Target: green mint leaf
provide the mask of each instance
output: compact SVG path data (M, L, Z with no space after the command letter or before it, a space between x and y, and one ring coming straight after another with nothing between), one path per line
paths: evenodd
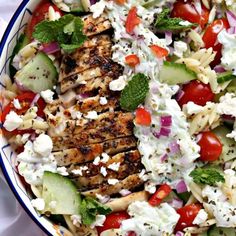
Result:
M120 104L122 108L128 111L132 111L136 109L141 103L143 103L149 90L149 84L148 77L141 73L137 73L139 74L134 75L132 79L128 83L121 93Z
M183 30L187 30L193 27L198 25L194 23L186 24L188 25L183 25L180 23L185 21L184 20L180 18L169 18L170 10L165 8L158 16L155 23L155 27L159 30L164 31L174 31Z
M212 186L216 185L216 183L221 182L225 182L224 176L216 169L212 168L198 168L194 170L190 173L190 175L193 179L194 182L198 184L206 184Z
M41 42L46 43L52 42L55 41L59 43L60 47L69 53L80 47L84 42L87 38L83 33L83 22L81 18L79 17L74 16L70 14L68 14L55 21L46 21L48 20L43 21L36 25L35 30L33 34L33 37Z
M100 214L104 215L108 214L112 212L112 210L108 207L95 200L96 199L89 197L87 197L83 199L80 207L80 213L82 218L82 222L86 225L91 225L96 219L96 215Z

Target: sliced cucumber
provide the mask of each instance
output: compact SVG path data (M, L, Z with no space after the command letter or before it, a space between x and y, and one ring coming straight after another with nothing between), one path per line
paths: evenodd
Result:
M45 202L45 207L44 212L49 212L52 214L78 215L80 213L81 197L79 192L78 192L76 187L73 182L69 179L56 173L52 173L48 171L44 172L43 181L43 192L42 196Z
M14 58L17 53L24 47L29 43L29 40L25 34L21 34L13 50L10 61L9 66L10 77L13 78L17 71L13 65L12 64Z
M214 133L216 134L223 146L223 150L221 155L220 158L222 160L225 162L229 161L236 158L236 144L234 139L228 138L225 136L231 132L231 130L230 130L224 126L220 126L213 130Z
M160 81L166 83L170 85L173 85L185 83L190 81L193 80L197 79L197 77L196 73L187 68L186 65L182 64L175 63L173 62L169 62L165 61L160 71Z
M89 12L90 10L91 5L90 0L81 0L82 5L85 12Z
M226 88L227 92L234 93L236 93L236 80L232 80L228 87Z
M82 4L82 0L72 0L74 1L70 1L70 3L67 3L63 2L68 8L68 12L83 12L85 11ZM63 5L59 3L57 2L59 1L53 0L52 0L54 4L58 6L58 8L59 8L63 11L65 11L65 8L63 8Z
M236 79L236 76L231 73L233 72L223 72L225 73L221 73L217 75L217 81L218 83L222 83L232 80Z
M198 236L208 236L208 232L206 231L199 234L196 235Z
M208 232L208 236L235 236L236 234L236 232L234 228L226 228L213 226Z
M16 73L15 78L16 81L26 88L36 93L49 89L52 89L55 84L56 84L57 80L57 76L58 74L56 69L53 63L49 57L44 53L40 52L20 70Z

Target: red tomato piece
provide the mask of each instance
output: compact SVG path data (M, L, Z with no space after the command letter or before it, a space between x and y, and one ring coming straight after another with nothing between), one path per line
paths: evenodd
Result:
M143 108L137 108L136 111L136 115L135 122L140 125L149 126L151 123L151 115L148 111Z
M179 231L183 231L184 228L194 226L193 222L198 213L202 208L200 204L189 204L191 205L187 205L177 210L177 212L180 216L179 220L175 228L175 232Z
M199 24L203 29L206 24L207 24L209 17L209 10L203 5L201 5L201 14L199 14L199 13L194 5L194 1L190 0L187 1L183 0L177 0L174 5L171 13L171 17L176 17L190 22Z
M50 6L54 8L53 9L61 15L63 15L62 11L55 5L53 4L48 0L43 0L36 8L33 13L32 16L31 20L28 25L26 31L26 33L29 39L31 39L34 31L35 26L39 23L47 18L48 12Z
M122 212L114 212L110 214L109 213L106 217L106 219L102 227L96 227L99 235L104 231L110 229L116 229L120 228L122 221L130 218L129 214L125 211L120 211Z
M178 103L181 107L191 101L198 105L204 106L208 101L213 101L214 99L214 94L211 89L209 84L205 84L199 81L195 80L193 80L187 84L183 85L182 89L183 95L178 99Z
M126 32L130 34L132 34L135 27L140 24L141 21L137 14L137 9L136 7L132 7L129 12L127 18L125 25L126 27Z
M211 162L219 159L220 156L222 152L222 145L220 141L217 136L213 133L209 131L205 132L203 132L199 134L200 140L199 138L198 144L200 147L200 160L203 161L207 161Z
M153 206L156 206L160 204L163 200L165 198L169 195L171 191L172 191L170 186L166 184L164 184L160 186L157 191L153 194L149 200L149 204Z
M16 99L18 99L21 106L21 109L16 109L14 106L12 101L5 107L2 113L1 119L2 123L4 123L6 119L6 116L11 112L9 111L14 111L19 115L23 115L29 109L32 102L36 95L35 93L31 92L26 92L17 96ZM36 104L38 108L37 116L44 117L44 113L43 111L46 105L46 104L42 98L39 98ZM28 132L32 133L32 130L15 130L11 132L9 132L4 129L4 132L14 134L21 134L28 133Z
M215 58L212 64L212 66L214 66L220 63L222 46L217 40L217 37L220 32L224 29L228 29L230 27L228 22L226 18L221 18L223 19L218 19L211 23L206 29L202 39L203 39L205 46L205 48L210 48L211 46L216 53L216 54Z
M125 57L125 59L126 65L127 63L130 67L134 67L139 64L140 64L140 59L139 58L136 54L132 54Z
M152 45L150 46L149 46L154 54L155 54L157 58L162 58L168 56L168 50L157 45Z
M119 5L124 5L126 2L126 0L113 0Z

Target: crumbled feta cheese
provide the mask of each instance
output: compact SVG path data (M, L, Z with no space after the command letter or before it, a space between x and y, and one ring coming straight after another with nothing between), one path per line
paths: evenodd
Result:
M18 109L18 110L22 108L20 103L19 100L14 98L13 100L13 104L16 109Z
M98 165L99 164L101 160L100 161L100 156L98 156L94 159L93 163L94 165Z
M225 95L220 97L220 102L217 107L217 111L219 114L223 114L230 115L234 117L236 117L236 95L233 93L226 93Z
M83 166L77 169L75 169L71 171L74 175L78 175L83 176L83 171L84 171L88 170L88 167L87 166Z
M18 116L16 112L12 111L10 111L10 113L6 115L6 119L3 125L4 128L9 131L12 131L20 127L23 122L22 118L19 116Z
M218 35L218 41L223 45L221 61L222 65L226 68L225 69L232 71L235 76L236 74L236 34L229 34L224 28Z
M187 21L183 21L179 22L179 25L184 26L188 26L192 24L191 22Z
M90 225L90 226L92 229L96 227L97 226L103 226L104 223L106 219L106 216L104 215L97 215L96 218L95 222Z
M45 206L45 202L44 199L40 198L38 198L31 200L31 202L32 206L38 210L39 211L40 211L44 210Z
M139 178L143 180L143 181L147 181L148 179L148 175L146 173L145 169L141 169L143 170L139 173Z
M24 144L28 141L31 134L27 133L26 133L22 135L21 138L21 142Z
M203 223L208 219L208 215L206 211L203 209L201 209L198 213L196 217L194 218L193 223L194 224L199 225Z
M103 163L107 163L110 158L108 154L106 153L102 153L101 155L102 157L101 162Z
M119 91L123 90L126 85L127 77L128 76L125 75L121 76L117 79L110 82L109 86L110 90L115 91Z
M52 201L49 203L49 207L52 209L55 209L57 204L57 202L56 201Z
M120 167L120 162L116 163L115 162L113 163L109 165L108 164L108 168L114 171L118 171Z
M88 114L84 116L85 118L90 119L97 119L98 117L98 115L96 111L90 111L87 113Z
M162 203L159 207L152 207L148 202L144 201L136 201L131 203L128 208L128 212L131 217L132 218L122 221L121 228L122 232L134 231L138 236L151 236L153 235L158 236L162 236L164 232L171 234L180 216L176 213L175 209L166 203Z
M96 194L96 197L100 202L104 204L105 203L109 201L110 200L110 196L108 195L104 195Z
M79 119L77 120L81 119L82 115L83 114L79 111L74 110L76 109L70 109L70 113L72 118L75 119Z
M173 53L177 56L181 58L183 57L183 53L187 51L188 48L186 43L182 41L174 41L174 51Z
M100 97L100 104L102 105L106 105L108 102L106 97Z
M50 104L53 103L53 98L54 92L48 89L48 90L43 91L42 90L40 94L42 98L43 98L45 102Z
M118 179L108 179L108 184L110 185L114 185L120 182L119 181Z
M196 104L190 101L191 102L189 102L183 106L183 112L188 115L191 115L196 114L202 111L203 111L204 107Z
M58 167L57 169L57 173L64 176L68 176L70 174L67 172L67 168L63 166L64 167Z
M100 172L104 177L107 176L107 172L105 167L102 166L100 170Z
M103 0L100 1L95 4L91 5L90 10L93 14L93 18L95 19L97 18L103 13L106 6L106 2Z
M81 215L71 215L71 218L73 225L80 227L81 222L82 224L82 219Z
M40 134L35 140L33 144L33 147L34 151L42 156L49 156L49 155L52 151L53 147L53 143L51 138L49 138L51 137L45 134Z

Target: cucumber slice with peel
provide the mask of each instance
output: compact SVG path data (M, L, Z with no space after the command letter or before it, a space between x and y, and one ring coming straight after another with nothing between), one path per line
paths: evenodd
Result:
M233 228L226 228L213 226L208 232L208 236L235 236L236 234L236 230Z
M78 215L80 212L81 198L80 194L77 190L76 186L74 184L69 178L59 175L59 174L46 171L45 173L44 171L43 182L43 191L42 196L45 202L45 207L44 212L50 212L51 214L62 215L60 214L67 215Z
M24 87L36 93L49 89L53 89L53 87L56 83L58 74L56 69L52 61L45 53L41 52L38 52L35 57L28 62L22 69L17 72L14 78L15 78L16 82L20 84Z
M232 80L236 79L236 76L234 75L230 72L224 72L217 75L217 81L218 83L222 83Z
M197 77L196 73L186 67L186 65L172 62L169 62L165 61L160 71L159 77L161 82L166 83L169 85L183 84L184 83L197 79Z

